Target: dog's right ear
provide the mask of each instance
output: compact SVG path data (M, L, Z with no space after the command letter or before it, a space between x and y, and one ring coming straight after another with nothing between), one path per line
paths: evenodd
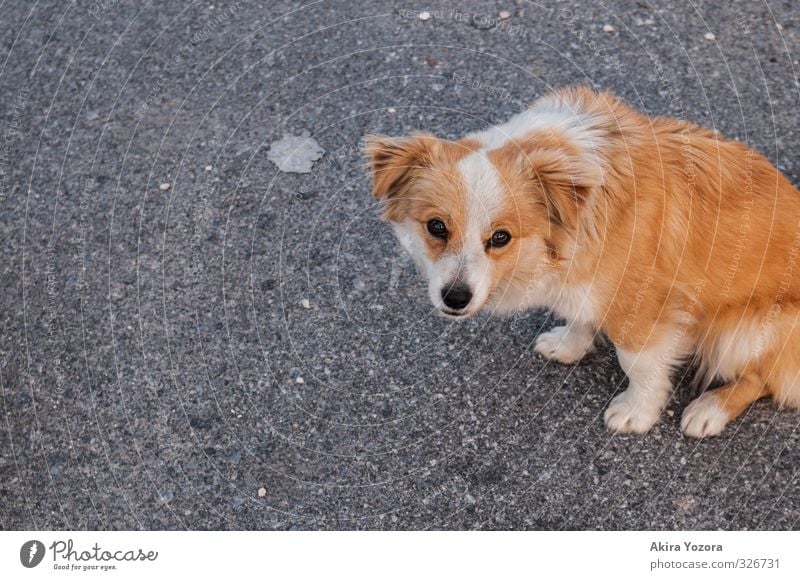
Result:
M416 133L407 137L396 138L379 135L369 135L364 138L364 150L371 166L373 177L373 195L377 198L385 201L397 196L407 189L413 178L415 170L426 167L430 167L439 142L437 138L428 133Z

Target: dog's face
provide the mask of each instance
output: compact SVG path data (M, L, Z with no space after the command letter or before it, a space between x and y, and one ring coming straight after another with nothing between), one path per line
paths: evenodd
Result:
M564 142L555 146L545 140L511 141L489 150L482 148L480 141L468 138L457 141L445 141L428 134L417 134L404 138L368 137L366 149L372 163L374 195L384 202L383 218L392 223L397 237L428 278L430 299L441 313L450 317L469 317L489 304L496 310L513 310L523 306L538 277L554 267L559 258L557 247L577 217L578 204L584 194L582 168L576 164Z

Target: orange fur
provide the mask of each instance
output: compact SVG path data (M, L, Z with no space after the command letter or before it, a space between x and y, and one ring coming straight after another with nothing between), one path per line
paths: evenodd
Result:
M385 201L385 218L391 221L416 220L432 260L456 251L472 210L466 184L458 170L459 162L483 147L503 186L502 207L492 209L492 224L480 234L487 238L500 227L509 231L514 241L502 249L487 249L488 304L503 312L515 304L525 307L538 304L526 300L532 286L552 285L543 291L558 314L589 324L626 352L646 352L667 339L675 341L675 362L692 355L699 360L699 377L707 384L718 377L729 385L711 392L730 421L756 399L768 394L781 404L800 408L800 263L800 194L768 160L750 148L690 123L668 118L650 118L626 106L612 95L580 87L561 90L545 97L565 111L577 111L588 128L556 122L550 127L535 125L534 130L507 139L498 146L485 145L491 137L470 136L459 142L442 141L426 134L400 140L371 139L367 148L373 162L375 195ZM454 236L445 242L427 237L423 225L434 216L445 219ZM564 306L564 292L586 288L592 305L590 316L575 305Z

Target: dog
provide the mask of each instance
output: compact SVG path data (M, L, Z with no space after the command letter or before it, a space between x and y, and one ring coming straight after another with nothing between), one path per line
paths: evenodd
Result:
M598 339L610 340L630 384L613 399L603 415L606 426L614 432L645 433L657 422L673 391L671 376L676 368L692 360L703 392L683 412L680 429L689 437L716 436L754 401L769 395L781 406L800 407L800 193L766 158L743 144L684 120L643 115L610 93L579 86L553 90L504 123L450 142L421 131L401 138L367 135L364 147L373 182L373 195L381 201L382 215L427 278L431 302L444 317L462 320L484 310L503 315L543 306L567 322L537 336L534 351L563 364L575 363L594 349Z

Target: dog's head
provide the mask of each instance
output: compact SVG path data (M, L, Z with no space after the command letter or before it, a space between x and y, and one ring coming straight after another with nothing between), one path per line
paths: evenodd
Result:
M585 161L577 149L551 133L508 140L490 149L479 139L467 138L457 141L447 141L422 132L401 138L367 136L366 148L373 174L373 194L383 202L383 218L392 223L397 236L428 278L430 297L435 307L447 317L468 317L490 304L497 310L513 310L531 299L523 295L537 278L558 266L560 248L576 233L581 207L599 180L596 166Z

